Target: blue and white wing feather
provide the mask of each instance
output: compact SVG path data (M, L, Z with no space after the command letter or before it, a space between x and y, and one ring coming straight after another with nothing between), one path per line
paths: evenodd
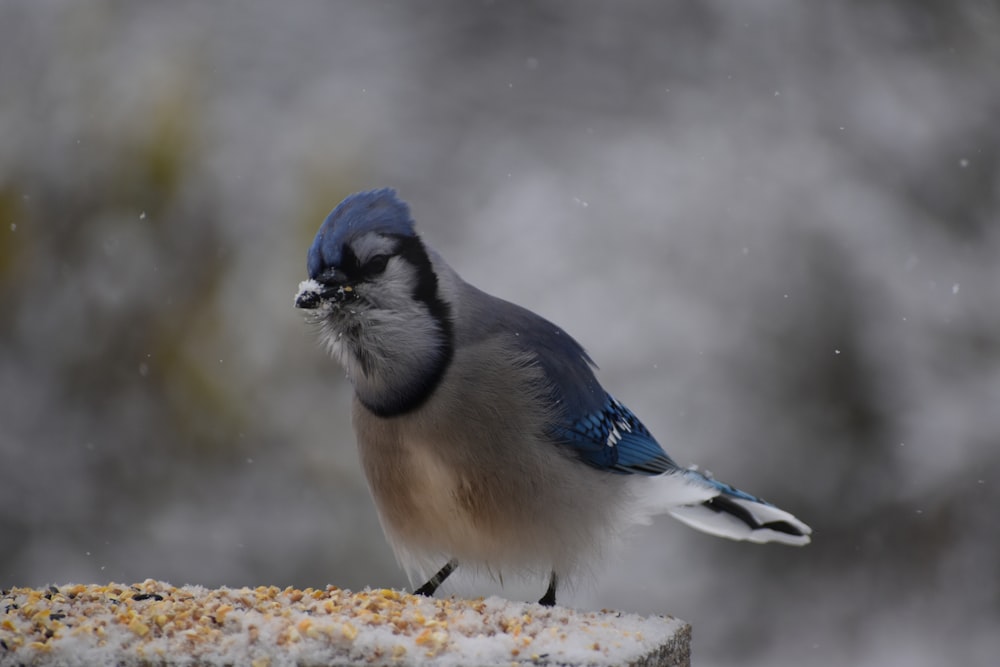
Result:
M757 497L691 469L679 467L631 410L601 388L593 374L591 361L576 341L543 319L536 316L545 330L557 332L557 345L546 345L544 350L537 350L539 362L545 370L564 413L563 421L552 426L550 436L556 445L565 447L585 464L610 473L649 477L635 519L640 521L652 515L666 512L689 526L716 536L761 543L774 541L792 545L804 545L810 541L811 529L791 514ZM582 385L590 388L584 394L578 390ZM575 388L571 393L562 392L565 387ZM533 340L545 340L545 336L534 336Z
M558 425L553 430L553 435L557 441L568 446L584 462L596 468L622 474L656 475L677 470L677 466L657 442L649 431L629 409L611 395L606 395L604 405L598 410L585 414L568 425Z

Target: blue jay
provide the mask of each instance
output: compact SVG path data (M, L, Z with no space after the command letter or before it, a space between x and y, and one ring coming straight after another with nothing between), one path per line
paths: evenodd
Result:
M343 200L323 222L308 252L308 279L300 284L295 303L317 327L320 339L345 370L354 388L353 419L361 461L384 531L402 565L412 574L446 564L415 592L430 596L460 563L482 565L494 570L544 571L550 578L540 604L554 606L559 580L622 528L664 511L704 532L732 539L805 545L812 530L796 517L756 497L675 463L636 416L597 382L592 361L579 343L557 326L529 310L485 293L466 282L418 236L408 207L391 188L356 193Z

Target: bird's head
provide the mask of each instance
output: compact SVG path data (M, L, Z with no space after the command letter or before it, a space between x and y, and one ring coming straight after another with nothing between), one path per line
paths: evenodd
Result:
M382 402L393 403L407 402L395 394L409 395L430 381L436 382L451 357L452 331L450 307L441 295L434 263L415 229L409 208L390 188L350 194L324 220L309 250L307 264L309 279L301 283L295 301L296 307L311 311L310 320L320 325L320 335L336 358L344 365L364 401L366 389L394 394Z
M408 207L390 188L357 193L346 198L327 217L321 226L308 252L307 265L309 280L303 282L296 297L296 307L318 311L326 307L361 300L361 293L370 297L386 288L386 283L398 282L409 277L400 273L413 273L401 264L406 248L419 242Z

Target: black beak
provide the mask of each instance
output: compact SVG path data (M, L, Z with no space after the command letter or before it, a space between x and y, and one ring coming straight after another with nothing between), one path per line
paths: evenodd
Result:
M342 271L331 268L324 271L312 281L317 289L304 289L296 296L295 307L303 309L317 309L325 301L341 302L356 297L354 290L348 282L347 277Z
M295 305L297 308L306 309L314 309L318 308L322 300L320 293L312 291L303 291L296 296Z

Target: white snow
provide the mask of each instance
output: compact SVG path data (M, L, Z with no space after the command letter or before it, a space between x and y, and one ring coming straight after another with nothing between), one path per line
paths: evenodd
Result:
M132 585L70 585L40 589L12 589L0 597L0 666L22 664L74 666L99 664L248 665L255 667L345 664L443 665L550 664L620 665L634 662L675 642L687 643L686 624L670 617L645 617L608 611L588 612L490 598L470 600L424 598L388 589L351 592L335 588L298 590L273 587L207 589L195 586L174 587L155 580Z
M298 286L298 290L295 296L296 300L303 295L307 293L318 293L322 291L323 286L313 279L307 279L300 282Z

